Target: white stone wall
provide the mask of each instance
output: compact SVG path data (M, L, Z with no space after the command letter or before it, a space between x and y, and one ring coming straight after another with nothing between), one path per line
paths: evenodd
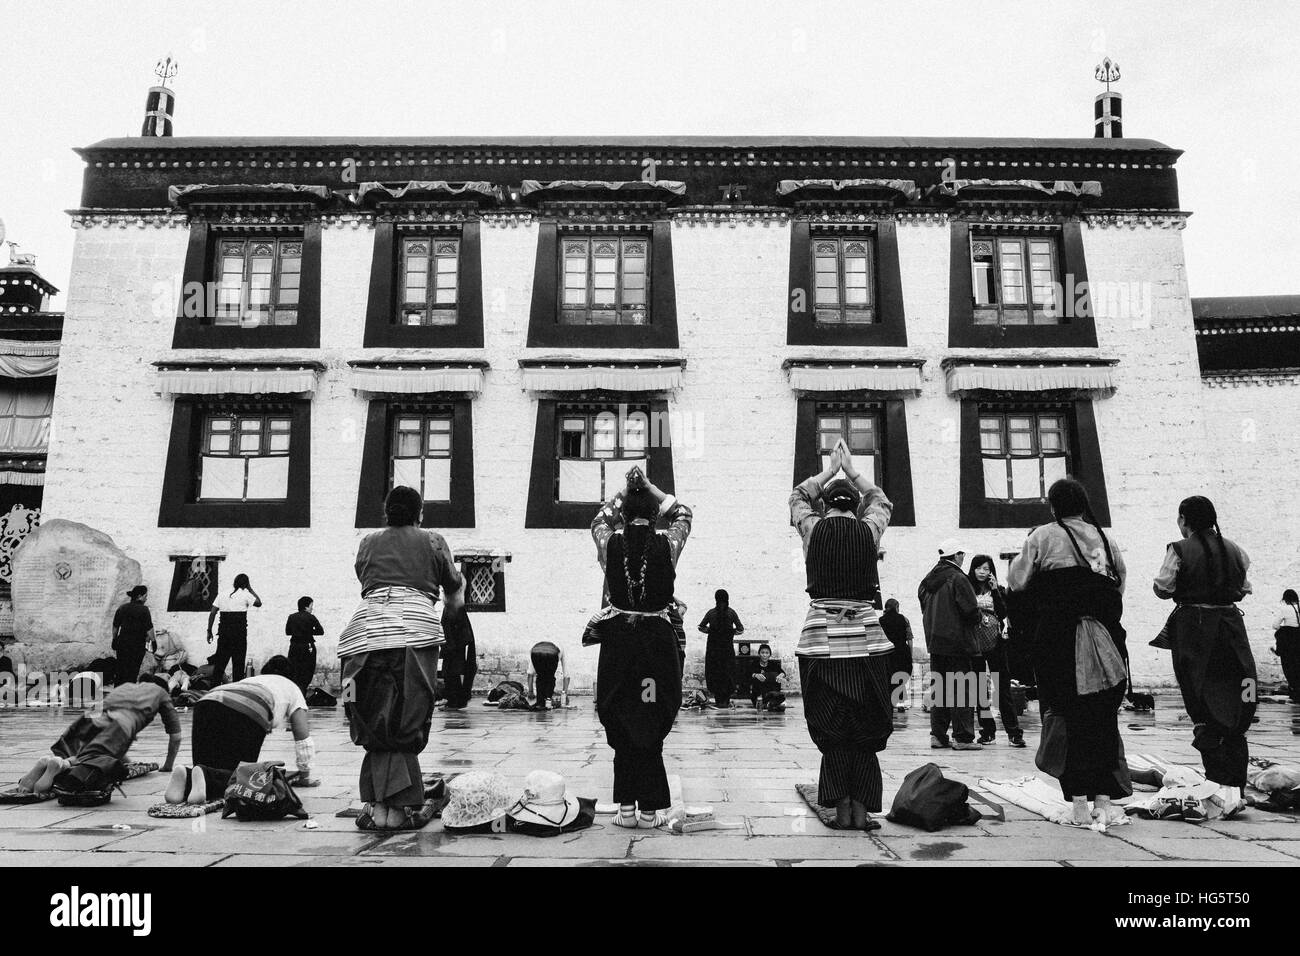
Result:
M301 594L313 594L326 633L320 656L326 664L358 594L351 564L362 532L353 527L366 404L347 384L346 360L366 357L361 347L373 235L367 223L344 222L323 228L322 350L312 357L327 363L312 408L312 525L310 529L161 529L156 527L173 403L154 394L154 361L170 355L175 295L154 296L179 281L188 237L184 227L84 227L76 236L44 513L100 527L143 566L158 624L176 631L202 654L205 615L166 613L172 552L220 552L223 587L237 571L248 572L267 605L250 626L250 655L259 661L284 648L283 621ZM687 363L684 388L671 401L677 494L695 509L695 531L679 566L678 596L686 602L692 659L703 653L695 625L723 586L753 637L770 641L789 662L805 606L802 558L786 511L793 465L796 400L780 367L783 358L817 351L785 345L789 225L782 222L678 223L672 232L681 348ZM1147 649L1166 611L1150 594L1149 582L1172 535L1177 500L1198 490L1216 496L1229 471L1250 461L1237 455L1210 462L1205 445L1250 413L1262 423L1274 412L1254 409L1247 391L1233 394L1233 411L1205 417L1202 385L1197 368L1180 233L1167 228L1084 228L1091 281L1150 283L1150 316L1099 318L1100 355L1120 358L1117 395L1095 403L1115 533L1128 557L1131 579L1128 620L1138 683L1168 680L1168 658ZM477 528L445 532L452 546L508 550L506 614L476 614L475 629L485 670L521 672L531 643L547 638L562 646L580 689L593 677L597 651L579 647L581 628L600 597L600 577L587 531L523 529L537 402L520 387L537 233L533 225L489 219L481 230L487 378L473 409ZM899 598L921 637L915 591L940 539L959 532L973 552L1018 549L1024 530L958 530L959 404L945 393L940 363L947 353L949 234L945 223L904 221L897 230L910 345L874 354L926 358L924 392L906 404L918 527L892 529L884 539L883 590ZM1274 498L1260 469L1273 447L1263 438L1253 446L1254 525L1221 504L1226 525L1259 560L1287 569L1257 574L1273 590L1298 568L1263 515Z

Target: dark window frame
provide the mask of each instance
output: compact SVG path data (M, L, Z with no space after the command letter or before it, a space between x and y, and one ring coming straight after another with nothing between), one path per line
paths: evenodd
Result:
M648 348L675 349L679 347L672 241L672 222L666 218L650 218L642 227L649 238L648 295L648 322L644 324L569 324L561 321L562 257L564 236L595 236L626 232L641 233L632 223L597 230L577 230L572 224L551 218L539 222L529 322L526 344L530 348Z
M984 461L999 460L1005 463L1008 490L1014 489L1012 461L1018 459L1039 461L1039 494L1033 498L1021 497L1005 499L1009 503L1028 501L1047 502L1047 488L1043 483L1043 461L1049 457L1064 457L1066 474L1070 474L1071 462L1068 416L1064 407L1058 409L1037 405L1020 408L1002 405L984 405L979 408L979 425L981 445L981 456ZM1030 450L1026 453L1017 454L1011 447L1011 421L1014 417L1031 419L1032 427L1027 433L1030 439ZM1042 447L1043 423L1048 417L1060 420L1060 454L1045 454ZM983 447L984 437L989 431L985 426L986 421L997 419L998 454L989 454ZM1002 502L1004 499L985 499Z
M194 219L191 223L172 344L173 348L261 349L266 348L320 348L321 225L319 220L311 219L300 225L236 229L215 225L204 219ZM218 256L221 238L253 239L260 236L300 240L302 244L296 324L243 327L236 325L216 325L209 308L217 306Z
M411 414L445 414L451 417L451 502L425 501L420 526L427 528L475 528L475 506L472 399L458 396L429 395L372 398L369 403L358 488L355 528L381 528L385 526L384 501L391 487L393 443L397 418Z
M295 290L301 297L301 272L305 248L304 240L296 234L269 234L260 236L254 233L236 233L226 232L217 234L209 274L217 286L217 309L211 320L214 326L245 329L265 325L276 327L296 326L298 322L298 304L296 300L290 305L281 304L285 271L283 267L286 260L291 258L297 260L299 287ZM272 244L272 267L270 273L270 284L266 290L268 302L264 310L270 321L250 326L243 326L244 317L252 310L253 275L252 268L254 256L252 246L260 242ZM223 245L239 242L243 247L238 256L242 261L240 273L239 300L233 323L224 321L230 315L221 300L225 277L224 264L228 254ZM293 313L293 322L277 322L277 315L280 311ZM297 256L287 255L285 246L298 246Z
M960 528L1031 528L1052 520L1050 506L1044 501L999 502L984 498L983 459L979 421L982 408L995 412L1041 410L1059 410L1064 417L1068 443L1069 475L1080 481L1088 491L1095 516L1104 527L1111 524L1104 470L1092 399L1068 395L1055 396L1040 394L1030 399L1023 393L983 393L964 396L961 400L960 423L960 493L959 524Z
M653 324L652 304L653 238L649 230L624 230L612 229L608 231L560 233L559 238L557 289L557 322L565 325L588 326L596 325L641 326ZM624 301L625 281L627 276L625 246L638 242L646 244L641 273L645 283L640 309L645 321L624 321L624 315L634 316L638 309ZM611 242L616 244L614 279L614 302L606 308L595 305L596 281L596 243ZM584 264L584 303L579 307L566 302L570 243L585 243ZM596 322L591 319L597 313L613 313L613 322ZM585 315L586 321L573 321L580 314Z
M453 451L456 434L454 408L448 407L408 409L394 412L388 437L389 484L395 484L397 460L411 457L397 455L400 437L404 430L401 426L404 419L413 419L419 421L420 454L414 458L421 462L421 484L417 490L424 491L425 464L430 460L446 459L450 466L454 459ZM445 455L433 454L430 440L434 430L430 426L435 422L444 422L447 426L448 449ZM451 502L449 486L447 499L426 499L431 503L442 504Z
M206 612L211 609L212 601L204 601L185 602L178 599L178 591L188 578L186 566L196 560L202 560L209 566L212 579L212 587L211 592L214 597L221 592L218 581L221 561L225 560L223 556L197 555L193 556L181 555L172 555L171 559L174 568L171 585L169 589L167 608L168 612Z
M787 345L907 346L906 318L897 243L897 223L891 219L880 220L869 226L833 228L797 217L791 224L789 283L787 299ZM874 322L817 322L816 317L814 248L812 244L814 237L871 237L873 250L872 276L874 299Z
M465 583L465 611L477 613L503 613L507 611L504 569L506 562L498 558L457 556L456 560ZM472 602L471 597L471 574L484 565L490 569L494 579L494 600L489 603Z
M367 348L483 348L484 338L481 251L481 222L470 218L459 225L444 226L381 220L375 224L363 344ZM456 321L450 324L404 325L399 321L402 293L400 245L404 239L419 236L456 238L459 244L457 286Z
M285 528L310 527L311 503L311 400L299 398L258 400L247 396L187 397L175 399L159 516L159 527L224 527L237 528L276 527ZM289 462L288 497L281 501L202 501L197 498L198 461L203 448L205 415L246 408L255 414L274 412L287 408L291 418Z
M654 441L654 421L669 422L667 399L638 394L588 392L538 399L525 528L588 529L601 502L561 502L557 500L559 429L562 408L582 406L601 407L616 411L620 405L645 409L650 417L645 458L650 479L664 492L673 495L675 487L671 433L666 443L659 444Z
M822 465L818 447L818 407L840 406L870 410L878 416L878 434L880 486L893 505L890 525L898 527L912 527L916 525L905 400L901 397L857 392L843 392L799 396L797 400L793 486L822 471Z
M975 272L975 243L985 241L993 243L990 273L996 300L988 303L973 302L973 321L977 321L981 312L993 313L994 321L976 324L1007 326L1026 325L1059 325L1065 320L1064 303L1055 302L1056 292L1064 289L1064 278L1060 236L1054 233L1008 232L985 232L970 235L972 278ZM1013 241L1018 244L1024 268L1026 302L1017 304L1007 302L1003 281L1003 242ZM1037 302L1034 293L1031 244L1035 242L1048 242L1051 261L1051 280L1054 284L1053 301L1048 304ZM1024 316L1025 322L1007 321L1014 312Z
M288 412L226 412L219 409L202 412L200 426L199 460L195 468L195 500L204 503L243 503L262 501L285 501L288 497L281 499L249 499L247 495L249 478L248 460L256 458L290 458L293 450L293 418ZM239 459L244 461L244 495L239 498L219 499L202 497L203 459L209 457ZM245 431L242 424L256 420L259 426L257 430L259 448L257 454L245 454L241 446ZM219 430L213 427L220 418L231 421L231 427L225 432L231 444L225 451L213 451L212 440ZM273 435L284 432L275 428L274 423L288 422L289 449L280 452L271 447Z
M851 326L874 324L876 320L878 292L877 288L876 241L874 235L822 233L812 232L808 253L812 258L812 272L814 280L812 291L814 320L818 325ZM865 243L867 248L865 259L867 266L867 302L858 304L848 303L847 269L845 263L847 243ZM828 242L835 244L836 304L824 304L818 301L819 288L817 284L817 262L820 257L819 244ZM838 319L828 321L822 317L823 313L838 313ZM863 317L851 320L850 316L855 314Z
M397 324L409 327L454 325L458 321L460 245L459 236L443 236L430 232L404 233L399 237L399 247L397 312L394 319ZM408 278L411 274L410 263L412 255L410 244L425 242L431 247L421 255L424 279L424 296L419 301L408 296ZM438 294L448 290L441 283L443 276L453 276L449 283L453 297L450 303L438 302ZM437 267L442 260L454 260L455 266L446 273ZM452 247L452 255L440 254L439 246L448 244ZM420 322L409 321L412 312L420 312Z
M949 347L976 348L1054 347L1095 348L1098 344L1092 303L1089 297L1062 302L1063 314L1060 322L1035 324L975 324L971 233L1018 236L1057 235L1057 268L1067 301L1078 288L1089 288L1080 222L1071 218L1049 229L999 225L995 227L979 220L954 219L950 224L949 337Z

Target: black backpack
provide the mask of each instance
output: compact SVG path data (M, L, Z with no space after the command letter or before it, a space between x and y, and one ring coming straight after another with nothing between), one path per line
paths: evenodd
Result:
M927 763L907 774L896 795L887 820L933 832L954 824L967 825L975 823L982 815L967 803L970 788L958 781L945 779L937 764Z
M115 762L108 772L95 765L84 763L74 765L60 772L53 780L53 790L60 806L85 807L96 807L109 803L114 789L120 789L120 783L126 776L126 767L120 762Z

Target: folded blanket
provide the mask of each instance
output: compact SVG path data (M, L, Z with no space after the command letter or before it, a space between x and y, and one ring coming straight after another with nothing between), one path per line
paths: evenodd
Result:
M1129 823L1128 817L1116 812L1111 819L1105 820L1094 817L1092 824L1085 826L1073 822L1072 804L1061 797L1059 788L1035 776L1028 776L1009 780L980 779L979 784L980 788L1006 802L1031 812L1057 824L1105 832L1108 828Z

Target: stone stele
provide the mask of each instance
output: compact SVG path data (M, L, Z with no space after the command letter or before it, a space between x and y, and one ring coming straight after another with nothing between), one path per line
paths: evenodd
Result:
M28 535L13 557L12 588L15 640L23 646L28 667L46 670L79 667L97 657L111 654L112 620L117 608L127 601L126 591L142 582L140 563L128 557L107 534L71 520L48 519Z

